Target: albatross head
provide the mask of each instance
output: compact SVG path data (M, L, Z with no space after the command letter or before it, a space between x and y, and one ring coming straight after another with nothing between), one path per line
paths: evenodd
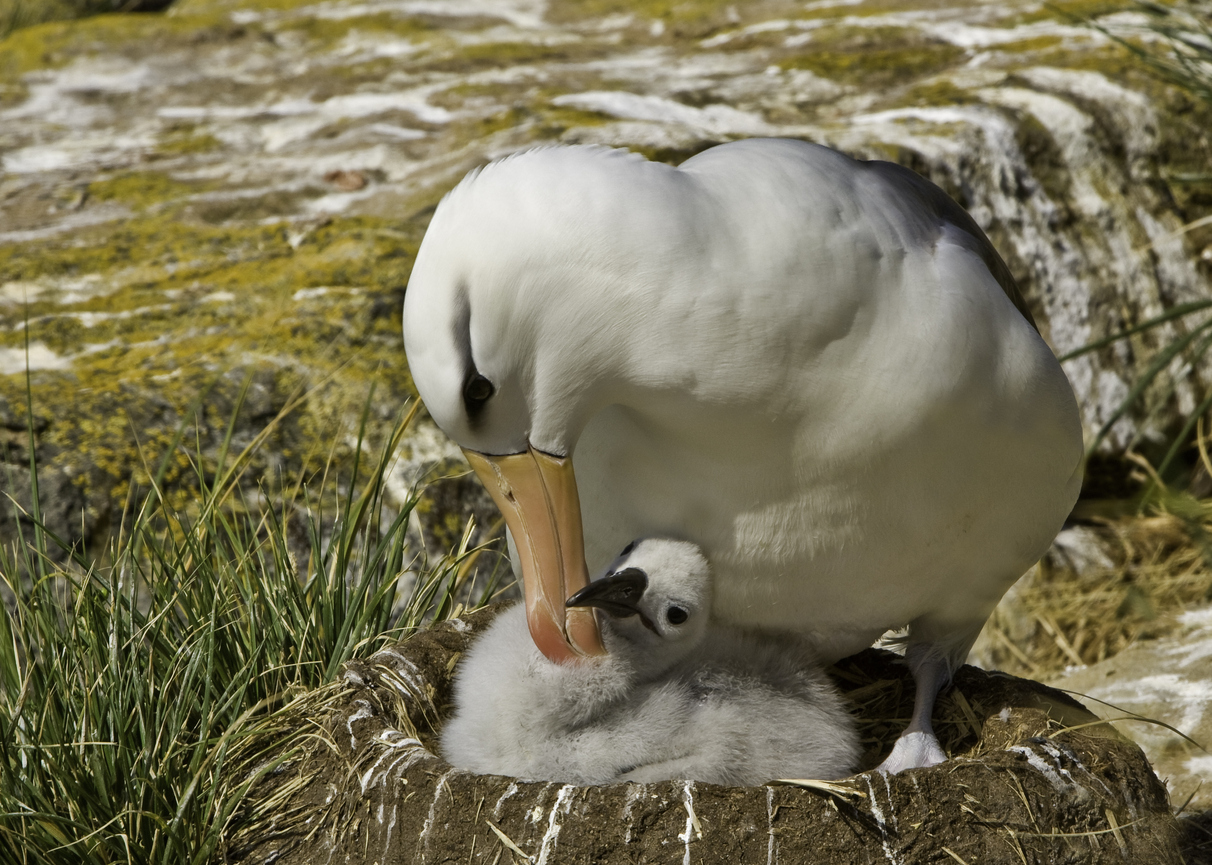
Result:
M595 608L605 614L605 635L612 654L623 653L643 678L655 677L686 656L699 644L706 632L710 605L710 579L708 564L697 546L691 543L664 539L644 539L630 543L604 574L566 601L568 609Z
M663 202L679 199L668 187L682 184L674 170L628 153L600 148L557 148L529 152L502 160L468 176L437 208L415 262L404 305L404 338L412 378L433 419L461 448L505 516L520 559L530 631L539 650L557 663L605 652L591 610L565 607L564 600L588 584L578 493L572 469L572 451L581 432L598 409L617 401L636 357L650 356L651 335L638 335L659 301L659 288L683 265L661 250L695 248L684 220L675 219Z

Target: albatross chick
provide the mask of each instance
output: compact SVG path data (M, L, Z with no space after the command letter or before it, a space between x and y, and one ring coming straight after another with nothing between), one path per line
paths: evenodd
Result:
M441 741L444 755L456 767L480 773L577 784L686 779L726 785L753 785L784 777L829 779L850 774L860 753L853 721L807 644L796 638L745 632L710 621L710 578L708 564L696 546L685 542L649 539L628 546L603 577L568 599L568 607L598 609L606 655L565 665L544 658L531 639L522 604L504 611L473 645L459 667L455 683L455 715L446 723Z

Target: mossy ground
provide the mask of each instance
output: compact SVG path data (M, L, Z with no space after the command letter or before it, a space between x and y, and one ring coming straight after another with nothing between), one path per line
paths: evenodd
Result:
M17 107L61 72L99 61L136 71L169 56L206 74L151 95L145 85L66 90L66 98L110 118L90 133L105 136L136 120L152 129L137 153L115 160L111 153L66 169L0 176L0 231L45 233L0 244L0 350L20 350L27 336L67 368L36 370L31 383L37 412L46 424L38 442L67 465L71 453L93 454L72 471L73 483L120 497L147 457L131 435L132 424L151 423L140 445L154 452L200 391L233 369L271 377L270 404L280 408L294 389L326 382L305 404L281 448L293 472L318 471L339 417L348 422L375 382L380 416L411 394L397 327L400 300L429 212L462 172L499 152L557 140L612 140L620 118L553 104L555 96L595 89L643 89L647 67L615 63L620 58L664 57L667 64L748 63L754 71L810 72L871 109L979 104L981 83L960 74L976 53L909 23L901 14L944 9L930 0L896 0L805 8L786 2L556 0L539 28L511 23L510 12L463 14L374 9L288 0L180 0L167 15L102 15L23 28L0 40L0 109ZM995 45L981 67L1004 70L1011 85L1016 64L1094 70L1151 95L1166 111L1158 173L1178 179L1165 190L1188 220L1212 210L1206 181L1208 112L1150 76L1124 47L1046 34ZM1050 133L1030 112L1015 115L1016 139L1030 170L1070 223L1068 170ZM1009 6L979 26L1007 27L1109 12L1117 6L1084 0L1047 7ZM838 108L790 94L740 107L790 125L831 122ZM652 158L677 163L730 135L695 131L622 142ZM673 98L698 108L729 100L720 89L737 75L690 77ZM330 168L356 170L367 185L365 201L324 206ZM417 110L384 102L383 110L325 111L326 103L366 94L385 97L422 86ZM17 150L55 142L58 127L34 128L37 119L0 131L4 146ZM927 161L902 146L873 141L868 149L930 171ZM0 379L0 395L19 410L24 401L21 375ZM288 125L310 110L319 118L298 134ZM281 144L261 140L266 128L284 128ZM1212 242L1212 228L1191 235L1194 243ZM83 225L56 233L55 226L78 217ZM291 168L273 168L280 153ZM309 172L307 160L328 160Z
M803 52L783 59L779 65L788 69L807 69L822 77L850 84L861 84L865 87L883 87L889 84L936 74L958 64L965 56L965 50L939 40L926 38L914 29L888 27L860 28L843 26L822 28L814 33L812 41Z
M0 311L0 346L21 350L26 337L71 360L71 370L35 370L30 380L40 450L49 466L68 470L90 505L87 521L102 528L133 482L146 484L195 400L206 394L188 432L213 448L221 441L244 376L253 374L257 387L241 413L239 440L245 440L304 388L308 396L276 432L270 458L255 468L270 487L316 481L334 456L338 473L351 457L351 427L375 387L370 433L377 435L412 394L399 347L399 313L408 272L420 235L369 217L337 218L302 229L285 225L209 225L161 212L38 245L0 245L0 269L15 280L68 281L84 276L99 277L106 289L76 303L57 303L54 295ZM135 174L89 186L141 209L151 208L148 194L194 189L156 175ZM0 393L21 426L26 399L23 375L0 377ZM172 461L164 478L182 508L192 492L175 481L193 476L187 461ZM18 434L10 437L13 449L23 444Z

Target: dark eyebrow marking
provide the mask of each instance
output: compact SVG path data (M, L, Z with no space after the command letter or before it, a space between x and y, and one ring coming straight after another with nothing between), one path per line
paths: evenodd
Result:
M476 367L471 349L470 322L471 313L466 282L460 282L456 289L456 312L454 317L452 337L461 361L463 372L460 389L461 396L470 426L474 430L480 426L484 409L494 390L492 384L482 376ZM477 395L487 389L487 395L482 397ZM472 383L477 383L477 387L471 387Z
M471 351L470 334L470 317L471 313L467 287L465 282L460 282L455 291L455 301L456 311L454 316L452 337L462 361L463 376L464 382L472 375L477 373Z

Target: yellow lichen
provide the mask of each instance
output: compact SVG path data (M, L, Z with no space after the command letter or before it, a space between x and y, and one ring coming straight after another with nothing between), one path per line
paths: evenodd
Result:
M171 125L161 134L156 148L159 153L172 156L205 153L221 149L223 145L218 139L208 132L198 132L196 124L182 122Z
M88 196L101 201L114 200L142 209L150 205L165 202L204 190L207 185L196 182L185 182L177 180L161 172L147 171L134 171L91 182L88 187Z

